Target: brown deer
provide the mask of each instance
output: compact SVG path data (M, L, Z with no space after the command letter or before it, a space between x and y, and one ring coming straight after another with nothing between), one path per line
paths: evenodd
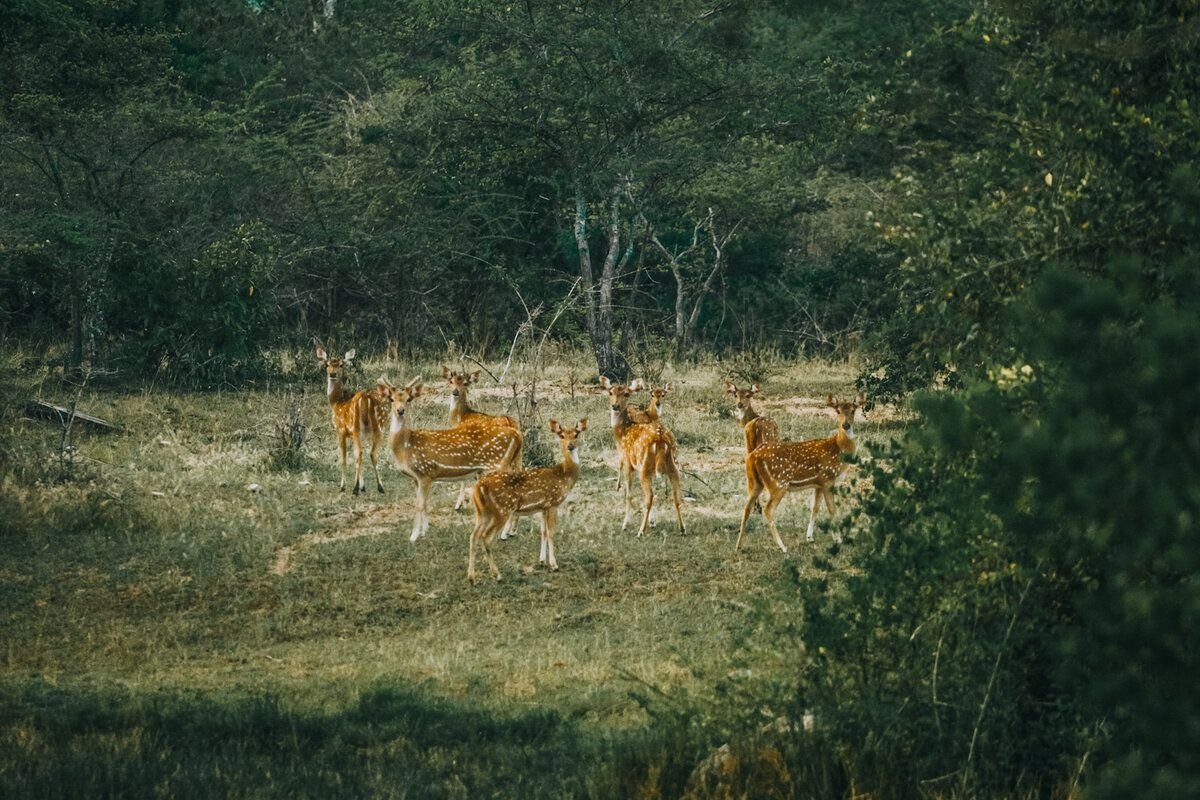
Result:
M554 467L488 472L478 480L471 493L476 515L476 523L470 541L468 568L468 581L475 583L475 552L477 543L482 545L493 577L497 580L501 578L492 555L492 543L496 533L517 515L540 514L542 519L541 549L539 563L547 563L551 570L558 570L554 549L554 539L558 510L578 480L580 469L578 448L581 434L587 429L587 419L583 418L572 428L562 428L554 418L549 421L550 430L559 438L562 451L562 462Z
M725 391L735 399L735 415L743 427L747 454L752 453L760 444L777 442L781 439L778 426L772 419L759 415L752 405L753 398L762 396L761 384L756 383L745 389L738 389L734 383L727 380L724 383Z
M409 426L406 414L407 405L421 394L421 380L419 376L403 388L392 386L384 377L379 380L377 392L391 402L391 413L389 442L399 469L416 481L417 513L411 536L414 542L429 530L428 499L433 481L460 479L488 470L512 468L519 461L523 438L520 432L509 428L491 428L484 426L458 426L449 429L433 430L414 429Z
M796 442L779 442L762 444L746 457L748 495L735 548L740 548L751 512L764 489L770 494L763 513L778 547L786 554L787 550L780 536L774 518L774 511L791 489L813 488L814 493L806 540L812 543L819 500L823 498L831 517L834 513L831 488L845 467L840 456L855 452L856 442L852 426L855 413L865 402L865 396L860 395L856 402L836 403L830 394L826 404L837 413L837 426L833 435L827 438ZM842 537L834 532L835 541L840 542Z
M482 425L496 427L504 427L519 431L520 427L516 420L506 415L490 415L470 408L467 398L468 388L478 381L481 371L471 373L454 371L443 365L442 374L450 387L450 425ZM466 502L470 492L470 486L464 484L456 499L454 509L458 510ZM506 539L510 531L507 527L501 537ZM519 460L516 466L521 466Z
M501 426L519 430L520 426L516 420L506 415L491 415L470 408L467 396L469 388L478 382L481 371L458 373L443 365L442 373L450 387L450 424L454 426L462 424L480 424Z
M643 409L632 408L628 409L631 420L635 423L640 424L652 423L661 420L664 412L664 400L672 391L672 385L668 382L665 386L658 388L653 387L649 389L650 393L650 398ZM638 378L630 384L631 390L636 384L638 388L633 391L639 391L645 388L645 384Z
M628 385L614 384L602 375L599 384L610 396L611 422L618 451L625 490L626 509L622 529L626 528L632 513L630 486L634 470L639 473L643 491L644 505L642 521L638 533L639 538L649 525L653 504L653 480L656 473L665 475L671 483L678 524L681 534L686 532L682 518L679 469L677 463L677 445L673 435L662 422L635 423L629 415L628 402L631 395L644 386L639 378Z
M360 391L350 395L344 388L344 374L353 364L355 350L351 349L340 358L330 357L322 346L317 343L315 350L319 365L325 370L327 378L327 399L331 409L332 424L338 439L339 454L340 490L344 491L348 439L353 441L355 468L354 496L365 491L365 483L362 476L362 460L363 438L369 435L371 440L370 456L376 479L378 492L384 492L379 474L376 451L381 437L385 415L377 396L372 391Z
M643 409L629 408L628 412L631 420L637 424L645 424L660 421L665 410L664 405L665 398L672 390L671 384L667 383L663 388L650 388L650 398ZM629 386L634 391L641 391L646 385L639 379L635 379ZM617 490L622 489L622 472L619 468L617 480Z

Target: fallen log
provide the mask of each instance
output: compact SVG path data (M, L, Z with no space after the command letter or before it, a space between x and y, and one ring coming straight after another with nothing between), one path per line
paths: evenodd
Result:
M72 416L71 409L41 400L32 400L27 403L24 410L26 415L32 418L53 420L65 426ZM75 410L74 415L74 423L87 425L102 431L120 431L119 426L94 416Z

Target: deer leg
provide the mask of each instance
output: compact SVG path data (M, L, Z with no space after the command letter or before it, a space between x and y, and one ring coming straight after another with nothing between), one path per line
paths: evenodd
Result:
M365 485L362 478L362 444L360 436L357 433L351 436L353 444L355 464L355 479L352 494L357 495L361 493L365 490Z
M738 538L735 544L735 551L739 549L744 537L749 517L754 509L761 508L759 498L763 490L763 484L753 477L748 488L748 498L743 513Z
M411 542L415 542L424 532L423 523L425 517L428 495L431 485L431 481L427 478L418 478L416 484L416 497L417 509L413 527L410 539Z
M668 475L671 485L678 526L681 534L685 534L686 532L682 516L682 505L680 483L680 476L678 470L672 462L670 471Z
M492 551L492 546L495 536L503 521L504 517L497 517L493 515L487 520L487 528L483 539L484 551L487 558L491 575L497 582L502 578L495 562Z
M476 584L475 561L476 544L481 540L481 535L485 526L485 519L482 514L479 514L474 528L471 535L469 545L469 554L467 576L469 583Z
M642 522L638 532L639 537L646 531L653 506L653 482L654 468L653 464L644 465L640 475L643 494L643 501L644 505Z
M822 497L822 488L817 485L814 489L809 522L806 534L806 541L810 543L814 541L814 531L816 519L819 508L819 502Z
M378 446L381 438L381 432L377 429L372 429L372 441L370 457L376 479L378 492L381 493L384 491L379 472L377 453Z
M787 550L778 531L774 516L774 512L786 495L787 491L786 487L780 485L773 491L767 503L764 507L763 515L767 521L774 539L778 547L786 554Z
M633 467L631 463L623 460L620 467L624 483L625 497L625 514L621 528L623 532L626 529L632 513L632 502L630 485L632 478Z
M347 457L347 451L346 436L339 432L338 436L340 453L339 462L339 468L340 486L339 491L344 491L345 485L345 469Z
M470 488L466 483L461 486L455 502L454 509L456 511L460 510L467 500Z
M557 509L551 508L545 511L543 517L544 523L543 533L545 541L545 546L548 551L548 560L549 566L552 571L558 571L558 565L555 556L554 539L557 521Z
M822 487L821 491L825 501L826 507L831 518L835 515L834 507L832 501L832 494L830 489ZM835 542L840 544L842 541L842 537L839 531L835 529L833 531L833 538Z

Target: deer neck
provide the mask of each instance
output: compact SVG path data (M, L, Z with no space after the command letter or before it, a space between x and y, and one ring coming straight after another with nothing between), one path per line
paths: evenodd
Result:
M337 378L329 376L327 380L327 400L332 407L345 399L345 395L341 378Z
M745 425L749 424L759 417L756 411L752 407L748 405L744 410L740 411L740 418L741 424Z
M839 425L833 437L832 437L841 453L851 454L855 452L857 446L857 442L852 427L848 430Z
M451 395L449 404L450 410L450 421L451 425L456 425L460 423L465 416L472 412L467 402L466 392L461 392L459 396Z
M615 434L621 437L629 428L635 424L631 416L627 406L623 406L619 411L611 411L611 424Z
M398 454L409 449L410 441L410 434L411 430L407 423L407 414L398 416L394 411L390 415L389 442L393 450Z

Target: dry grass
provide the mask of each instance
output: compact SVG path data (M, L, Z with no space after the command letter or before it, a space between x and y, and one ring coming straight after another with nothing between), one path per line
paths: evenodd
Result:
M550 373L538 409L540 421L591 419L583 450L583 476L559 521L559 573L538 566L535 523L522 521L519 536L497 546L503 581L471 587L465 579L470 513L452 511L456 483L435 487L431 532L414 545L407 540L415 505L412 483L392 467L391 452L380 453L386 494L339 494L333 441L318 375L309 376L304 421L310 433L305 463L289 471L270 467L269 448L287 404L277 389L205 394L88 391L80 407L125 426L121 434L80 436L81 471L63 482L47 472L55 431L10 414L2 419L5 455L26 466L2 473L8 528L0 537L0 685L119 686L127 690L278 695L290 708L329 711L347 708L381 683L406 686L500 714L551 708L602 731L637 729L648 717L630 696L631 680L702 695L728 667L731 635L747 624L748 604L785 564L757 518L741 553L733 551L744 494L739 431L714 366L667 373L677 388L666 416L680 442L689 533L680 537L667 513L643 539L620 530L622 514L606 400L599 394L568 393L566 376ZM769 385L763 412L775 415L787 437L827 436L833 421L816 409L826 393L849 394L854 370L846 364L796 364ZM802 570L831 548L821 525L815 547L802 544L808 504L794 498L785 504L781 528ZM356 383L386 372L395 378L435 374L436 367L370 363ZM417 426L444 427L447 407L433 399L417 407ZM477 408L500 413L502 390L478 392ZM12 398L33 388L11 384L3 389ZM868 448L874 434L865 422L861 431Z

